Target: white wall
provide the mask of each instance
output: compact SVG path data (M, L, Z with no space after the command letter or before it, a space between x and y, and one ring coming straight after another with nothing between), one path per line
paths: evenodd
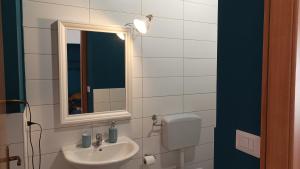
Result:
M161 146L159 132L157 128L152 129L151 115L155 113L162 116L182 112L199 114L203 119L203 126L201 134L201 141L198 147L186 150L187 162L189 168L203 167L203 169L213 169L213 155L214 131L216 111L216 94L217 20L217 0L97 0L23 0L26 73L27 97L32 106L33 120L41 123L44 129L42 141L42 149L43 169L74 169L63 158L60 149L63 145L80 142L81 133L90 129L94 134L99 131L107 133L108 124L100 123L61 128L57 125L59 116L57 48L57 30L55 26L57 19L84 23L97 24L123 25L142 15L153 14L154 18L149 33L142 37L135 38L134 45L134 80L133 118L129 121L121 121L117 126L121 135L127 135L136 141L140 146L141 150L137 156L121 168L135 169L142 168L142 154L153 153L157 155L158 161L156 165L148 167L152 169L171 168L178 163L178 152L168 152ZM35 129L33 137L36 152L39 132Z
M68 44L80 44L81 40L81 32L78 30L69 30L71 29L67 30L66 39L68 40L66 40Z
M17 161L11 161L10 164L10 168L13 169L24 169L25 164L24 155L24 145L23 118L24 113L16 113L12 114L0 114L0 133L4 135L0 135L0 158L2 158L6 157L6 148L8 145L9 149L9 155L12 156L19 156L21 159L22 164L21 166L17 166ZM0 167L2 169L6 168L6 164L1 162Z

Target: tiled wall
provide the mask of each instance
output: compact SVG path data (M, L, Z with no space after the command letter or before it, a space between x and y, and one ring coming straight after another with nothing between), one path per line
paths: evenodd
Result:
M126 92L125 88L112 88L110 89L93 89L93 101L94 111L97 112L110 111L121 110L125 110L126 108Z
M17 162L15 161L11 161L10 164L10 168L13 169L24 169L24 145L23 118L23 114L21 113L17 113L13 114L0 114L0 133L4 135L0 135L0 158L2 158L6 157L6 147L9 147L9 155L12 156L19 156L21 159L21 166L17 166ZM6 166L7 167L5 163L0 163L0 169L6 169Z
M173 168L178 162L178 152L169 152L161 146L160 141L159 128L152 128L151 114L158 114L162 116L177 113L195 113L203 118L203 127L201 133L201 143L195 148L186 149L186 160L188 168L194 169L198 167L205 169L213 169L213 161L214 133L216 110L216 99L217 17L217 0L88 0L23 0L25 49L27 97L32 106L33 120L41 123L44 129L42 140L42 169L74 169L64 159L60 151L63 145L80 142L80 134L87 130L95 132L107 132L108 126L104 123L93 123L85 125L64 127L59 126L59 110L57 40L57 30L55 26L57 19L77 22L95 24L123 25L142 15L153 14L154 18L149 33L142 37L138 36L134 38L133 89L133 116L131 120L118 122L119 134L131 137L140 145L141 150L137 156L120 168L137 169L145 168L156 169L165 169ZM149 168L142 165L142 154L152 153L158 157L157 163ZM32 135L36 152L39 133L36 128ZM36 162L39 157L35 156Z

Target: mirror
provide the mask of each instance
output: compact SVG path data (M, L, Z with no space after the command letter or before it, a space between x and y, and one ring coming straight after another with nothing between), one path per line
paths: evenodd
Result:
M76 121L82 122L97 120L101 119L106 120L126 117L130 117L129 110L130 106L128 97L130 97L130 88L128 68L130 68L129 62L130 58L130 33L126 28L118 27L112 27L74 24L70 23L60 22L59 25L60 76L61 114L62 112L61 120L63 123ZM79 120L78 116L82 117Z
M125 94L125 42L122 40L114 33L86 31L67 29L67 42L66 46L67 50L68 70L68 87L69 113L70 115L75 114L99 112L122 110L126 110L125 101L126 103Z

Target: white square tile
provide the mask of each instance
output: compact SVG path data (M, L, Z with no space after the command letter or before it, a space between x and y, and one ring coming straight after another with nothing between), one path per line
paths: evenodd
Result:
M73 144L80 144L81 142L81 136L84 132L88 131L91 132L91 126L77 126L79 127L62 128L58 129L44 130L42 136L41 146L42 154L53 153L59 152L63 146ZM34 151L38 153L38 142L40 134L40 132L39 131L36 131L32 132L32 140L34 147ZM31 150L29 150L28 152L30 156L31 154ZM29 147L29 142L28 145Z
M109 102L94 102L94 112L101 112L110 111L111 109L111 103Z
M144 37L142 38L143 46L143 57L162 57L164 58L169 57L176 58L182 58L183 56L183 40L179 39L174 39L158 38L148 37Z
M184 93L187 94L203 93L207 93L216 92L216 84L217 80L216 76L204 76L200 77L184 77Z
M169 151L161 144L161 138L158 134L158 136L149 137L143 138L143 154L157 154Z
M114 101L110 103L112 104L111 105L110 109L111 111L118 110L125 110L126 108L126 102L124 101Z
M205 110L216 109L216 95L215 93L211 93L209 94L204 94L188 95L184 95L184 111L187 112L191 112Z
M212 160L214 156L214 144L212 143L207 143L209 144L204 144L196 147L192 147L185 150L185 161L187 164L188 165L190 163L202 162L203 161Z
M134 118L138 118L142 117L143 109L143 103L142 98L136 98L138 99L133 99L132 104L132 112L129 113L132 113L132 117Z
M108 89L93 89L93 101L98 103L99 102L109 102L110 100L110 90Z
M63 0L65 1L57 0L31 0L29 1L43 2L48 3L55 4L74 6L80 7L89 8L89 0ZM23 0L24 2L28 0Z
M203 127L205 128L201 128L199 145L210 143L213 143L214 141L214 127Z
M181 77L166 77L164 78L144 78L143 81L143 97L166 96L171 95L181 95L183 92L183 78Z
M133 39L133 54L131 54L135 57L141 57L142 55L142 40L141 36L135 36Z
M184 1L184 19L186 20L203 22L212 23L217 23L218 11L218 10L217 6L210 6L205 4L189 2L190 1L186 1L185 3Z
M143 36L158 37L177 38L182 39L183 37L183 20L166 19L160 18L154 18L151 23L148 33Z
M132 94L133 98L137 98L142 97L143 91L143 79L141 78L133 78L132 83Z
M214 169L213 164L214 166L214 162L213 160L209 160L207 161L203 161L196 163L190 164L185 166L186 168L187 169Z
M140 159L134 159L126 161L123 163L118 164L115 166L109 166L102 168L105 169L140 169Z
M58 80L27 80L26 83L26 88L27 98L28 102L32 105L52 104L56 104L59 103L59 95Z
M90 0L90 8L94 9L98 9L115 11L133 13L141 13L141 0L100 0L102 1L96 0Z
M38 106L31 106L32 117L32 121L36 122L42 125L43 129L51 129L58 128L60 123L59 111L59 105L42 105ZM32 126L32 130L35 131L35 130L39 130L39 127L37 126Z
M57 19L58 20L63 20L72 22L89 23L89 9L85 8L69 6L52 4L48 3L44 3L29 1L24 1L23 5L24 17L23 15L24 21L24 26L31 27L47 28L49 29L55 25L56 26ZM75 0L74 2L75 6L77 1L78 4L78 0ZM68 0L66 1L70 1L72 0ZM84 4L87 5L89 4Z
M184 76L216 76L217 72L217 60L215 59L184 59Z
M6 138L2 139L1 137L0 142L0 146L11 144L21 143L24 142L23 135L23 114L21 113L15 113L17 114L9 115L10 116L4 115L5 116L0 118L1 121L0 128L1 126L0 131L1 133L6 134ZM6 120L1 120L4 119Z
M141 57L133 57L132 62L132 73L133 71L132 76L135 77L142 77L143 69L142 71L143 66L142 59Z
M59 168L68 169L74 169L74 168L70 163L66 161L62 153L63 152L56 152L58 153L54 153L42 155L42 159L41 168L44 169L61 169ZM34 159L34 161L35 167L39 166L39 156L35 156ZM29 164L29 168L32 168L31 157L28 157L27 160Z
M143 61L143 77L171 77L182 76L183 74L183 59L181 58L144 58Z
M199 116L202 120L202 127L209 127L211 126L216 127L216 110L209 110L205 111L201 111L192 113L195 114Z
M216 24L212 24L196 22L188 21L184 21L184 39L197 40L209 41L213 41L216 42L217 40L217 26Z
M128 121L127 120L123 121L118 121L116 125L116 127L118 130L118 136L126 136L132 139L137 139L142 138L142 119L132 119ZM104 139L108 138L108 130L110 126L111 125L107 124L104 126L94 126L93 129L93 138L95 138L96 133L100 133L104 134Z
M196 3L208 5L214 6L218 6L218 0L183 0L186 2Z
M25 169L24 151L24 143L21 143L17 144L10 144L9 147L9 155L12 156L19 156L21 159L21 166L18 166L16 161L11 161L10 164L10 169Z
M202 41L188 40L184 40L184 57L187 58L212 58L217 59L217 43L215 42Z
M143 15L153 14L155 16L171 18L179 19L183 19L183 1L181 0L143 0L142 3L143 1L142 6L143 4L142 11Z
M151 117L153 114L162 115L172 114L179 113L183 112L183 96L169 96L165 97L157 97L147 98L143 98L143 117Z
M171 151L173 152L164 153L160 155L160 167L163 169L170 169L179 168L176 166L179 166L179 160L177 159L180 159L179 155L179 151Z
M57 40L58 34L57 36L57 31L51 31L50 29L46 29L32 28L24 27L24 48L25 54L31 53L38 54L57 54Z
M122 13L107 11L95 10L91 9L90 12L90 22L91 24L102 25L107 25L122 26L128 23L132 23L133 19L137 18L141 18L141 16L137 14L132 14ZM117 0L112 0L115 1ZM98 2L100 2L99 0Z
M161 127L159 126L153 126L153 122L151 118L152 117L147 117L149 118L143 118L143 137L146 138L146 137L159 136L161 133ZM161 119L161 116L158 116L158 121L162 120Z
M119 130L119 135L122 136L127 136L133 139L141 138L142 136L142 119L134 119L130 120L130 123L126 123L118 124L117 126Z
M111 88L110 91L110 100L111 102L115 102L119 101L120 102L124 102L125 104L126 98L126 92L125 88Z
M46 55L30 54L26 54L25 57L25 65L26 79L58 79L58 57L55 55Z
M143 156L143 142L142 138L138 138L140 139L136 139L132 140L134 141L138 144L139 148L139 150L135 156L134 155L133 159L142 158Z
M116 168L119 169L141 169L141 159L134 159L130 160L126 162L119 167ZM104 167L106 168L102 168L105 169L117 169L114 167Z

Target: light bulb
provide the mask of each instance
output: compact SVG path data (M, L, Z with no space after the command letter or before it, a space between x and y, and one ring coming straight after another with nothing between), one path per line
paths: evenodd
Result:
M116 34L121 40L125 40L125 36L124 33L116 33Z
M148 29L148 23L149 25L148 21L147 21L136 19L135 18L133 22L135 27L140 33L145 34L147 33Z

